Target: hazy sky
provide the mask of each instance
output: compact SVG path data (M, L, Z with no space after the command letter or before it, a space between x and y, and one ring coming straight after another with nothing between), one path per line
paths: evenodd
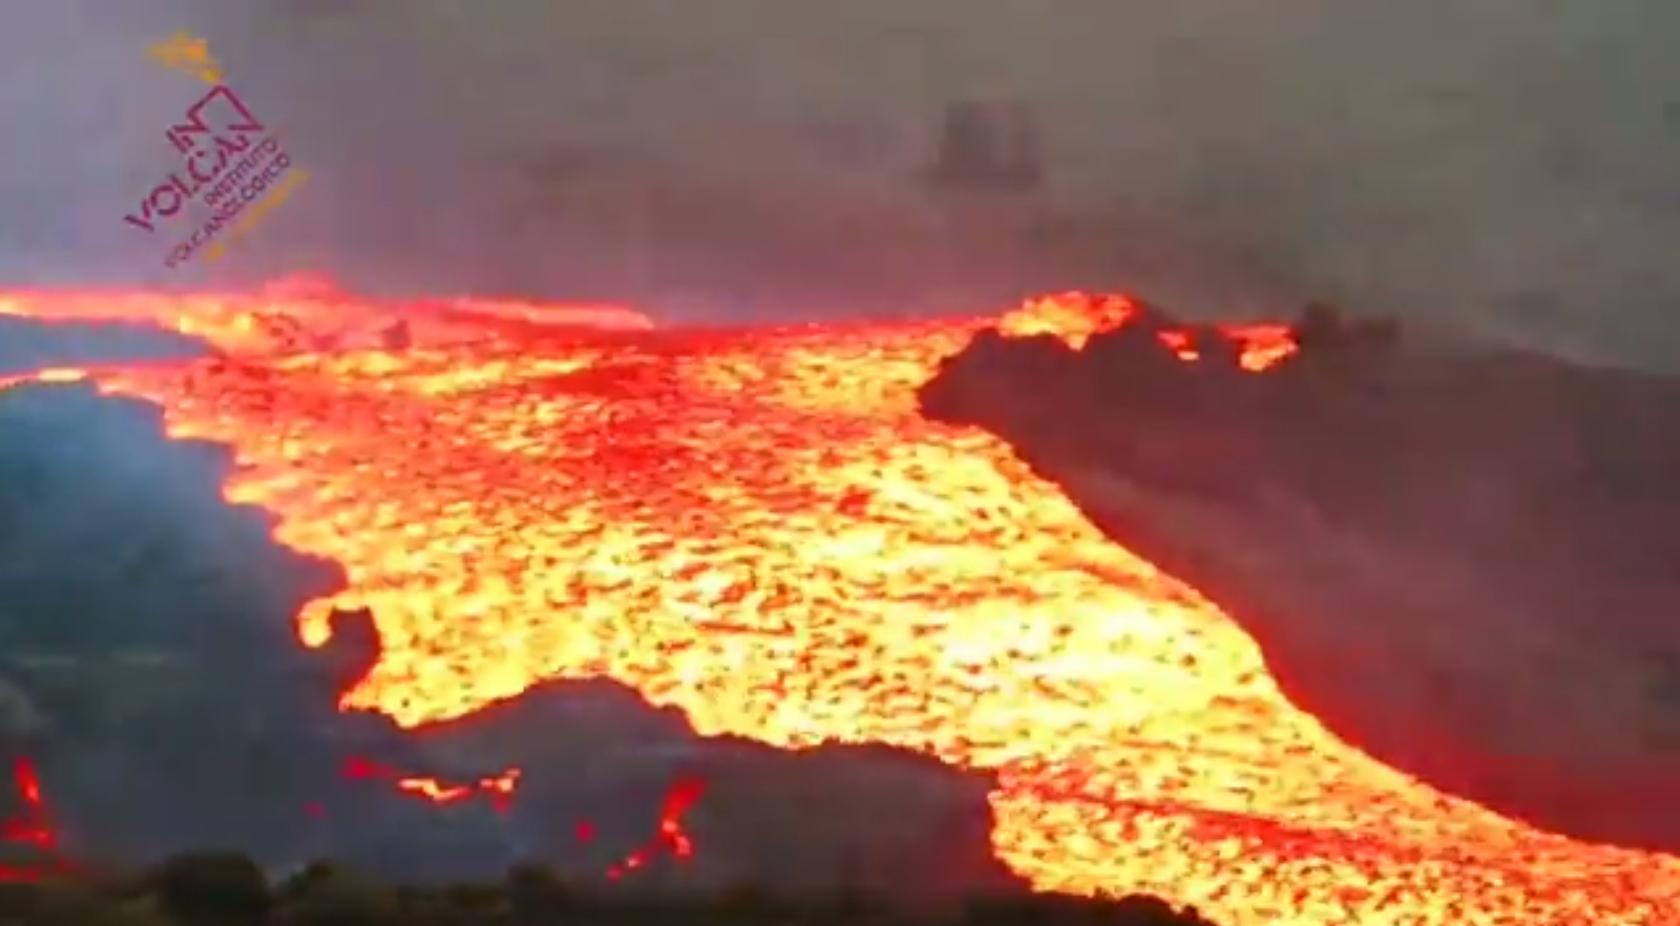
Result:
M286 133L314 180L216 272L244 279L310 266L389 288L528 287L563 294L626 253L606 228L626 198L654 183L684 207L665 232L701 243L718 227L845 226L868 249L873 230L916 226L905 179L925 155L939 106L964 96L1021 98L1039 115L1061 212L1111 228L1119 266L1140 250L1167 251L1181 275L1273 281L1305 297L1328 295L1373 308L1542 331L1547 338L1649 364L1680 351L1680 64L1680 7L1655 0L1339 0L1183 0L1170 4L1109 0L566 0L340 0L273 0L248 15L209 0L15 0L0 17L0 115L9 127L0 188L0 272L15 279L198 281L158 267L161 252L120 220L171 162L160 131L195 91L145 59L146 44L183 27L210 35L235 86ZM520 161L557 146L606 162L543 225L520 226ZM728 270L750 278L754 261Z

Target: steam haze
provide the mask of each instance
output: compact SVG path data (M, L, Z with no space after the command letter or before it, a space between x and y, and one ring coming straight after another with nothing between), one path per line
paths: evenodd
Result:
M990 310L1022 291L1099 286L1139 291L1188 316L1293 312L1307 299L1459 325L1625 366L1680 369L1680 63L1680 5L1649 0L1313 0L1136 2L1132 0L264 0L12 0L0 15L0 112L6 138L0 182L0 291L28 286L245 287L296 271L324 272L357 289L392 294L465 292L633 302L663 322ZM524 850L577 807L610 808L607 829L627 842L653 830L656 793L678 762L627 747L600 765L644 790L629 797L575 775L585 735L530 737L529 697L450 741L400 737L377 720L342 718L332 696L344 686L292 646L289 619L310 595L254 508L229 514L221 494L233 452L165 440L161 411L113 403L83 386L0 395L0 560L21 576L0 599L61 605L64 621L13 622L43 649L183 646L190 656L134 685L235 677L245 686L161 692L155 727L96 715L41 761L75 824L140 855L241 836L280 864L323 848L378 857L411 845L416 866ZM220 263L162 267L189 223L149 236L121 221L179 163L163 137L203 87L150 61L147 47L182 29L207 36L230 84L278 134L308 181ZM1030 223L939 204L922 181L945 105L968 99L1022 101L1037 117L1051 186ZM472 809L446 821L386 788L384 805L338 780L339 726L361 724L375 758L427 760L468 780L513 765L558 769L525 819ZM179 356L196 347L161 333L112 326L52 327L0 317L0 374L58 363ZM766 748L718 759L736 782L817 781L865 800L922 792L853 775L850 756L819 776ZM927 767L893 774L948 792L972 878L989 878L987 780ZM801 856L719 811L709 846L734 837L747 871L762 860L840 871L839 834ZM319 790L342 802L342 830L321 838L296 812ZM1620 464L1610 431L1644 428L1597 414L1577 444ZM657 744L668 753L697 750L694 731L671 724ZM1411 497L1443 497L1434 460ZM457 768L478 757L487 742L519 760ZM867 813L841 808L832 831L873 823ZM63 683L64 714L85 708L77 685ZM247 787L256 767L290 790ZM288 761L245 750L254 737ZM929 811L917 832L944 832Z
M843 308L854 286L860 308L917 273L927 241L941 238L909 196L942 105L956 98L1016 98L1034 108L1047 150L1056 216L1103 255L1112 280L1168 295L1251 293L1266 307L1311 297L1518 333L1576 353L1665 366L1680 341L1671 313L1680 293L1680 74L1668 60L1680 32L1680 10L1653 0L1344 2L1277 0L1261 8L1215 0L1148 5L1120 0L923 0L917 3L628 0L505 1L494 8L440 0L340 3L288 0L247 13L209 2L30 0L5 14L3 108L9 139L0 197L7 209L2 272L14 282L116 280L194 286L216 273L243 282L294 269L324 269L360 286L397 291L474 289L640 298L668 317L727 313L763 280L789 276ZM312 179L217 268L162 269L163 247L120 220L173 164L161 130L197 90L147 60L145 46L183 27L208 35L234 85L283 136ZM892 250L898 259L806 270L767 242L820 239L828 250ZM567 194L535 207L526 163L564 149ZM686 204L655 233L620 220L650 187ZM962 245L946 245L942 273L963 265ZM645 237L671 238L648 258Z

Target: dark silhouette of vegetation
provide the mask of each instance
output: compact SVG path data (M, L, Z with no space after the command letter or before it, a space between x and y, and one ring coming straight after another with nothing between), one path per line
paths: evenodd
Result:
M554 872L538 864L514 865L502 881L420 886L385 883L347 866L316 861L284 879L272 880L248 857L232 852L194 852L174 856L150 870L131 875L83 874L41 882L0 884L0 922L10 926L441 926L532 926L569 923L624 924L654 923L805 924L875 923L908 925L918 920L980 926L1083 926L1212 926L1193 909L1178 908L1160 898L1138 895L1102 900L1059 895L1041 895L974 902L938 916L914 914L858 896L792 899L741 887L706 896L594 888L569 884Z

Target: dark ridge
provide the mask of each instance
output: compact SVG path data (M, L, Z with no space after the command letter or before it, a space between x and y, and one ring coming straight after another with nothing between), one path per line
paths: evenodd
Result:
M1257 641L1289 696L1350 742L1390 764L1510 815L1578 837L1680 851L1680 824L1650 810L1680 804L1680 628L1680 484L1680 380L1577 365L1378 321L1351 320L1320 306L1294 324L1301 351L1265 374L1243 372L1232 341L1154 310L1076 350L1053 337L1011 338L987 330L947 361L919 393L924 413L935 419L980 426L1007 440L1036 471L1059 484L1099 529L1222 604ZM1156 335L1162 328L1189 332L1203 356L1186 364L1170 354Z

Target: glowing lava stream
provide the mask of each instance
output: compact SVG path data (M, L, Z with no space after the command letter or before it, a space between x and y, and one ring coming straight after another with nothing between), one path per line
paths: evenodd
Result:
M379 706L409 725L462 714L547 676L609 674L686 711L704 732L730 731L789 746L832 738L889 741L1002 772L995 839L999 855L1044 888L1160 892L1230 924L1667 924L1680 908L1680 860L1547 836L1431 790L1346 746L1280 696L1252 639L1207 601L1098 534L1058 490L1033 476L994 438L921 420L911 390L975 328L976 320L585 339L489 321L483 343L365 351L95 370L101 388L163 404L172 435L231 443L243 464L226 494L281 514L280 540L344 564L353 588L306 610L300 632L318 641L328 607L372 607L390 653L350 700ZM257 302L0 295L0 312L41 317L144 317L210 337ZM1017 317L1016 327L1088 325L1091 303L1063 299Z

